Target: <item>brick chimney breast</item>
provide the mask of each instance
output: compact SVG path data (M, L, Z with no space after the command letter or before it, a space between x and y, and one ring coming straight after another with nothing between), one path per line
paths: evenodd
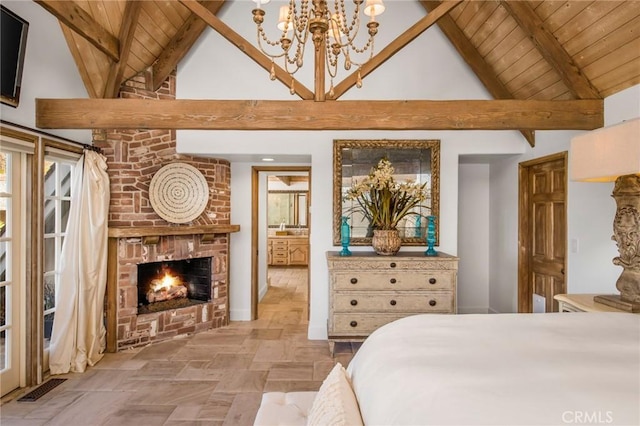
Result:
M110 250L109 267L117 270L109 272L117 277L117 289L107 289L107 293L116 291L117 301L117 331L107 327L108 342L116 342L117 350L143 345L150 342L164 340L180 335L218 327L228 324L228 234L216 234L213 239L203 240L200 235L174 235L162 236L157 244L145 245L142 238L117 238L117 250ZM230 225L230 164L227 160L178 154L176 150L176 132L172 130L135 130L109 129L93 131L93 144L101 148L107 160L111 194L108 222L110 228L137 227L189 227L205 225ZM136 267L140 263L212 256L212 302L184 308L142 315L137 315L137 298ZM182 162L192 165L204 175L209 188L209 200L204 212L190 223L177 225L168 223L153 210L149 198L149 185L154 174L162 167L173 162ZM175 99L175 72L170 75L157 91L149 90L147 83L151 77L150 73L143 72L122 84L120 98Z

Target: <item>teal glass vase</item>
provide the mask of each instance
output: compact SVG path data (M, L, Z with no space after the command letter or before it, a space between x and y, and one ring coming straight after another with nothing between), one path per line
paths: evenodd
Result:
M348 217L344 216L343 215L341 225L341 241L342 249L340 253L339 252L340 256L349 256L352 254L348 248L350 241L350 226L348 223Z
M427 249L424 254L427 256L437 256L438 252L434 249L435 241L436 241L435 224L436 216L427 216L427 232L426 237Z

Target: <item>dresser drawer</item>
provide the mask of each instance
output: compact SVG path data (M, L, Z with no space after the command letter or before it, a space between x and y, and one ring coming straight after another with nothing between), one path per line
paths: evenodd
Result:
M351 272L337 272L333 274L333 291L348 290L450 290L454 291L455 286L455 272L451 271L392 271L366 272L355 271Z
M335 313L333 316L333 321L330 325L329 330L329 337L342 336L354 336L367 335L384 325L398 319L408 316L406 313L390 314L378 314L356 313L346 314L348 313Z
M332 295L333 308L334 312L347 312L352 313L357 312L404 313L453 313L453 292L435 291L431 292L414 293L406 292L399 293L397 292L377 292L373 293L361 292L337 292Z
M394 256L390 257L384 256L377 256L363 258L350 256L340 259L330 258L328 263L331 263L330 268L335 271L367 271L376 270L387 271L391 270L402 271L412 271L419 270L427 272L430 271L442 271L446 270L453 271L457 271L457 258L449 257L445 259L424 256L420 251L417 256L412 257L402 256Z

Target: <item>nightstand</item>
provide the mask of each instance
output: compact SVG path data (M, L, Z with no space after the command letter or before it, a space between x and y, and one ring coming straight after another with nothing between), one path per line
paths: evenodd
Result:
M600 303L594 302L593 297L594 299L595 294L559 294L554 296L554 299L558 301L559 305L559 312L626 312Z

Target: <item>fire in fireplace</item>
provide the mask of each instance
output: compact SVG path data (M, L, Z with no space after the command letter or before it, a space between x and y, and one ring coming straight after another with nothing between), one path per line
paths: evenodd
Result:
M212 257L156 262L138 264L137 271L138 279L137 283L138 289L138 313L142 314L180 308L199 303L205 303L211 300L212 274L211 266L212 262Z

